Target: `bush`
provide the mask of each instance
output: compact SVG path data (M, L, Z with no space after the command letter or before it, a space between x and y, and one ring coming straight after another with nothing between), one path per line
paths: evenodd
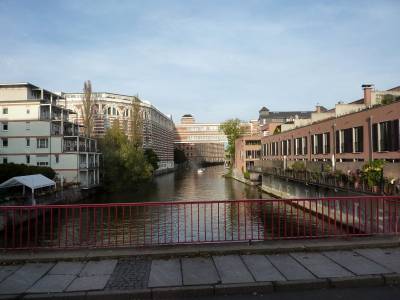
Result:
M247 171L243 172L243 174L244 178L249 180L250 178L250 173Z
M5 164L0 164L0 183L1 183L13 177L18 176L30 175L37 174L41 174L45 176L50 179L54 179L56 174L56 173L52 168L48 167L37 166L33 166L22 164L7 163Z
M188 160L183 150L182 150L175 148L174 149L174 163L179 164L186 162Z
M151 164L153 168L153 170L157 170L158 169L158 165L159 159L157 155L153 149L145 149L144 154L147 161L147 162Z
M384 160L373 160L364 165L362 169L362 178L367 181L368 186L371 188L380 184L383 178L383 169L385 162Z
M292 164L292 169L295 171L302 171L306 170L306 167L303 161L297 161Z

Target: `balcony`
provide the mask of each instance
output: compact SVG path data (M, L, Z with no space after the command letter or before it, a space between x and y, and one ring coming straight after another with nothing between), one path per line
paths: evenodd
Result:
M97 152L97 145L95 140L89 139L84 137L74 136L65 136L63 146L64 152Z

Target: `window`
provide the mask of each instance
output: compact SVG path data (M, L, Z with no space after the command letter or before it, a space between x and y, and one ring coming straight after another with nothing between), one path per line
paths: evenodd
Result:
M323 154L329 154L330 152L330 133L328 132L323 134Z
M48 148L48 139L46 138L41 138L37 139L37 148Z
M301 155L303 154L302 150L303 146L303 138L296 138L295 141L295 155Z
M26 147L30 147L30 138L26 138Z
M357 127L353 128L353 152L363 152L363 127L361 126L359 127Z
M6 138L2 138L2 146L4 147L8 147L8 139Z
M57 154L56 153L55 158L56 163L59 163L59 155Z
M307 137L303 137L302 140L302 153L303 155L307 155L307 151L308 153L307 148L308 150L307 145Z
M37 162L37 166L48 166L48 162Z
M27 109L26 112L28 114L30 114L30 109Z
M7 164L8 163L8 159L7 158L3 158L3 164Z
M30 130L30 122L26 122L26 130Z
M2 130L4 131L8 131L8 123L6 122L4 123L2 123Z
M8 114L8 108L3 108L3 114Z
M397 151L400 149L399 140L399 120L394 120L373 124L373 128L372 132L373 136L373 151Z
M30 155L26 155L26 164L30 164Z
M347 129L341 130L337 130L336 133L336 152L339 153L352 153L353 151L353 128L349 128Z

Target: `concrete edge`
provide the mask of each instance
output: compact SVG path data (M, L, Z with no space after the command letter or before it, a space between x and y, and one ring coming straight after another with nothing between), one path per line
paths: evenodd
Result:
M244 242L238 242L229 244L223 243L218 243L207 245L178 246L166 248L163 245L155 248L127 248L80 250L52 250L44 252L38 252L30 251L25 253L16 251L11 253L0 254L0 264L13 264L27 262L37 262L70 261L95 260L104 259L115 259L136 256L140 256L150 258L159 258L204 256L234 254L270 254L296 252L305 252L337 250L346 250L366 248L391 248L400 246L400 238L396 237L391 238L370 240L354 238L350 240L340 239L312 240L295 241L291 240L275 242L255 242L251 244Z
M334 278L330 278L329 281L330 287L337 288L345 288L362 287L366 287L381 286L385 285L385 281L383 275L363 275L363 276L341 277Z
M324 289L329 288L329 283L327 279L323 279L315 278L317 279L304 280L282 281L273 282L274 288L274 290L278 292L283 291L307 290L316 289Z
M198 286L190 286L174 287L152 288L151 291L152 299L156 300L157 299L171 299L182 298L197 296L214 296L214 286L210 285L200 285Z
M323 289L346 288L400 285L400 274L385 274L383 275L370 275L321 279L302 280L267 282L257 282L234 284L202 285L196 286L169 287L126 290L114 290L79 292L40 294L10 295L1 295L0 299L71 299L75 300L88 299L99 299L110 300L141 299L145 300L150 299L172 299L196 296L230 295L237 294L264 294L276 292L309 290L314 289Z

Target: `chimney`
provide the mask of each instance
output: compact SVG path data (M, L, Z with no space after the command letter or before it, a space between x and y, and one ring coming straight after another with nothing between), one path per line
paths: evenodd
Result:
M368 107L370 107L372 104L372 91L374 87L374 85L372 84L363 84L362 87L364 91L364 104Z
M321 113L321 106L317 104L316 107L315 111L317 112L315 113Z

